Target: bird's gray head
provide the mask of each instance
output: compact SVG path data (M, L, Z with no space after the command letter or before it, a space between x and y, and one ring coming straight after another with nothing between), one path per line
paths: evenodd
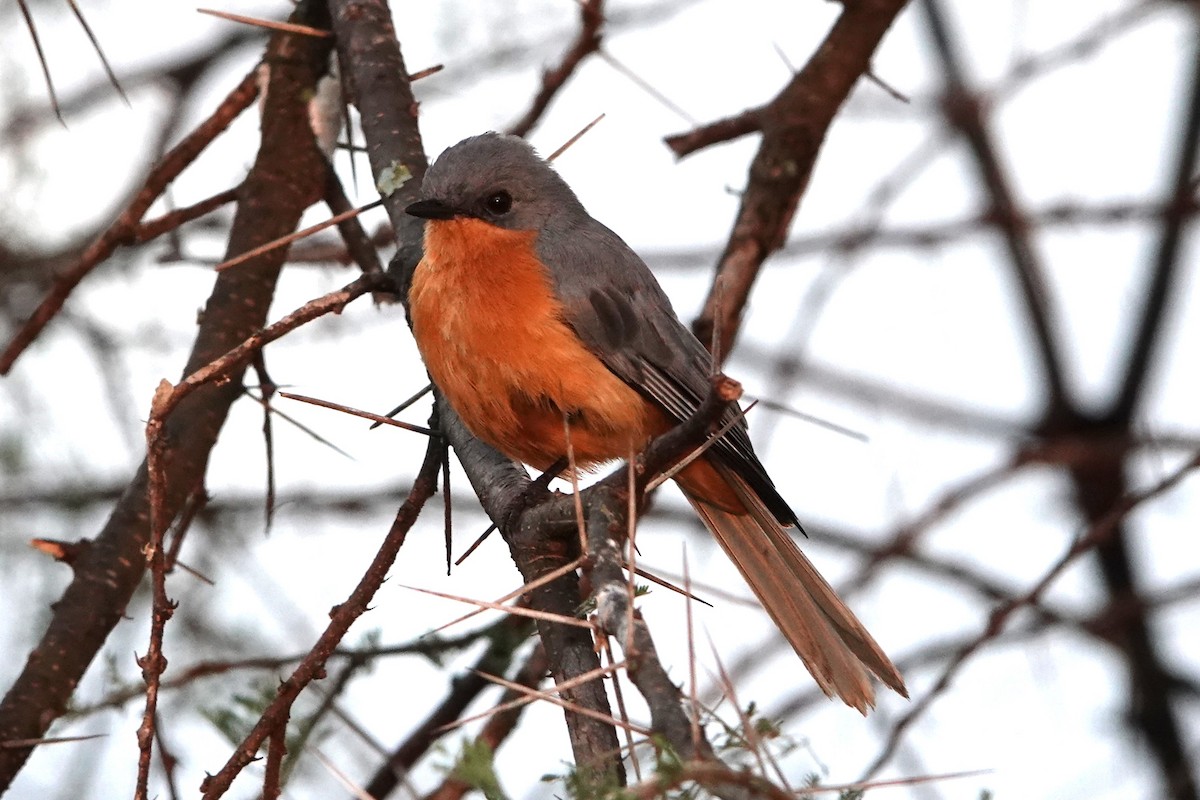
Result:
M562 178L521 138L488 132L462 141L444 151L427 171L422 185L421 200L407 207L407 213L428 219L476 218L504 228L516 230L540 230L556 216L585 213L574 193Z

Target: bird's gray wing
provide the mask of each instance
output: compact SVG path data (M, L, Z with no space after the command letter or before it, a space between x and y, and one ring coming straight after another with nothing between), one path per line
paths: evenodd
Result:
M547 226L536 240L539 258L548 267L568 323L586 345L611 371L678 422L695 414L710 390L711 354L679 320L665 294L644 261L614 232L591 218L567 228ZM782 523L799 525L790 507L778 492L754 452L744 420L738 420L710 451L742 477ZM727 414L731 420L737 412L731 408Z

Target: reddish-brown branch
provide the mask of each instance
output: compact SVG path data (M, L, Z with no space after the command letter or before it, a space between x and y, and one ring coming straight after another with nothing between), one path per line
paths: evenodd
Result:
M139 223L146 212L168 186L258 95L256 72L252 70L222 102L214 113L162 158L146 178L142 188L118 218L83 254L79 260L58 277L51 289L29 319L17 332L0 356L0 374L7 374L15 361L60 309L74 288L93 269L105 260L120 246L136 243Z
M157 218L143 222L136 226L133 241L139 244L147 242L169 231L177 229L186 223L206 215L212 211L237 199L240 186L219 193L189 206L172 211Z
M677 158L683 158L699 150L715 144L730 141L761 130L765 106L746 110L736 115L718 120L693 129L690 131L665 137L664 141Z
M436 489L440 463L447 453L439 438L431 437L421 466L408 496L397 513L394 523L368 568L346 601L333 609L330 622L309 653L277 690L276 696L250 732L219 771L205 779L201 787L205 800L212 800L223 795L239 772L255 758L261 745L288 717L292 705L303 689L314 680L324 677L325 665L354 621L367 611L370 602L386 577L420 511Z
M158 694L161 676L168 665L162 647L166 623L174 613L175 605L166 594L165 582L167 567L164 539L169 522L165 499L167 475L164 462L168 447L162 432L162 418L154 419L153 410L151 423L147 425L147 467L149 486L151 530L146 552L146 560L150 566L152 589L152 612L150 640L146 654L137 660L146 684L146 699L142 722L137 733L139 753L135 800L148 800L149 794L148 782L156 730ZM165 396L165 386L160 386L154 397L152 407L157 406Z
M282 782L281 778L283 761L287 753L287 744L286 740L288 717L286 713L275 730L269 735L268 753L265 765L262 794L263 800L277 800L282 790Z

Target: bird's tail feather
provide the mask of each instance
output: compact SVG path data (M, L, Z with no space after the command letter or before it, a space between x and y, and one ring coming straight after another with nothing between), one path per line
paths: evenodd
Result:
M682 488L714 537L745 578L759 600L827 696L836 695L864 714L874 703L874 691L867 671L907 698L903 678L873 638L812 565L783 526L742 479L723 465L713 464L731 488L738 494L748 513L733 513Z

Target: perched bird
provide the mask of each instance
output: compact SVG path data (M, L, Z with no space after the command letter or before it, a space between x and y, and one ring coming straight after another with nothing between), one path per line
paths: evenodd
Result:
M419 199L406 212L426 220L423 257L413 274L409 298L413 334L434 382L471 432L511 458L545 471L567 453L565 417L576 464L583 467L628 456L696 411L710 390L711 355L678 318L649 268L620 237L589 215L566 182L523 139L486 132L448 148L427 171ZM826 694L838 696L863 713L875 700L869 673L905 696L904 681L883 651L800 550L786 529L800 525L754 453L744 421L739 423L674 479Z

